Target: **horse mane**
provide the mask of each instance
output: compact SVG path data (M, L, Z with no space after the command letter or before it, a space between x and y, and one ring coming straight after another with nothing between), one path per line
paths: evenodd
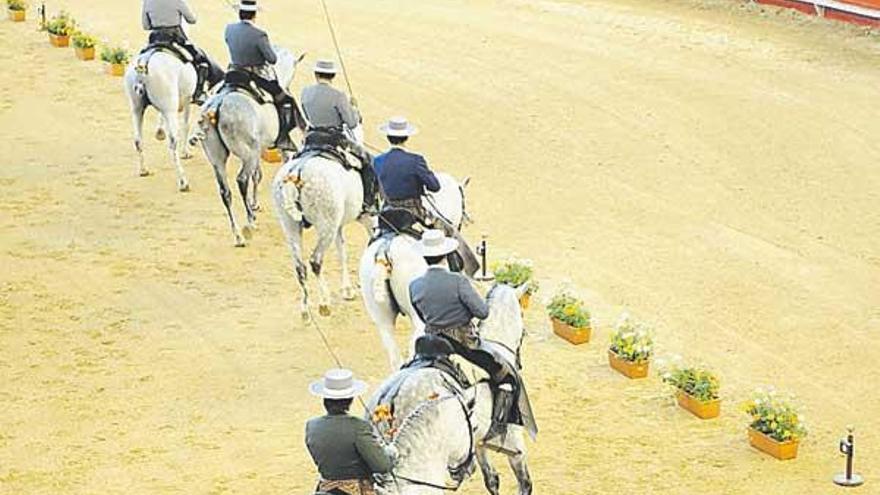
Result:
M394 437L394 444L400 448L411 447L416 440L422 438L434 438L429 433L424 431L427 423L439 416L440 406L444 403L455 399L455 396L450 395L434 399L425 400L420 404L409 414L404 418Z

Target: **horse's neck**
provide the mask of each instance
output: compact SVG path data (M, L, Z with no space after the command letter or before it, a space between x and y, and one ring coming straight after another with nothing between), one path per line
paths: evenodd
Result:
M449 221L457 228L461 222L463 215L463 210L464 200L461 188L457 180L450 175L443 173L437 173L436 175L441 186L439 191L430 194L426 200L428 210L439 214L445 219Z
M520 347L523 334L523 325L521 311L513 289L505 286L495 287L495 291L490 300L490 308L489 317L481 324L480 333L484 339L502 344L511 351L516 352Z
M461 462L471 448L467 422L457 398L447 398L428 404L413 415L417 415L402 426L394 443L400 454L399 462L395 469L396 473L410 479L442 486L447 484L449 466Z
M295 69L296 65L294 56L286 50L279 50L278 59L274 67L279 83L282 88L286 88L291 84L295 74Z

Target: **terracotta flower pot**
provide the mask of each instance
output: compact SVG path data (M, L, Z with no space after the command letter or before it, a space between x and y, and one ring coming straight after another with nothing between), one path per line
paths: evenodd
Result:
M65 35L56 35L49 32L49 39L51 44L56 47L68 47L69 43L70 37Z
M799 440L791 440L784 442L780 442L761 432L753 428L749 428L748 432L749 436L750 445L757 449L762 451L780 460L789 460L797 457L799 444Z
M83 61L87 61L94 60L95 56L95 48L93 47L85 48L75 47L75 52L77 58Z
M270 148L262 151L262 159L269 163L280 163L283 158L281 151L275 148Z
M107 64L107 73L112 76L117 77L122 77L125 72L125 64Z
M678 391L676 395L677 399L679 405L701 419L711 419L720 416L721 403L720 399L711 400L706 402L701 401L683 391Z
M522 310L526 310L530 307L531 294L527 292L520 297L519 301L520 307L521 305Z
M557 335L573 344L578 345L589 342L591 337L591 328L589 327L580 328L574 327L554 318L551 318L554 333Z
M638 379L647 377L649 368L649 362L641 362L637 363L628 361L620 357L613 351L609 349L608 353L609 363L612 368L631 379Z
M16 10L8 9L8 16L11 21L16 22L24 22L26 19L26 10Z

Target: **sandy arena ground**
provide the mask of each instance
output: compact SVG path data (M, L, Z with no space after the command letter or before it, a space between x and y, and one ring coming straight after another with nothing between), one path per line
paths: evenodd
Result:
M598 327L593 343L575 348L553 337L540 307L529 311L525 370L542 430L529 455L537 494L835 494L829 478L843 466L835 445L848 423L858 426L859 468L870 480L860 493L880 493L880 399L875 382L880 376L880 186L877 107L878 39L864 30L734 2L487 0L329 0L372 142L381 118L406 113L424 132L412 143L436 168L473 177L469 200L476 222L467 235L489 234L496 256L515 253L535 259L544 292L570 279L595 310ZM136 179L129 116L119 80L102 75L99 63L78 63L69 49L52 49L33 23L0 22L0 209L0 494L305 494L316 474L302 442L303 421L321 411L305 386L332 364L313 329L300 322L286 248L270 208L261 214L261 228L248 249L235 249L209 167L200 150L186 165L194 191L178 194L163 144L148 140L148 159L156 175ZM609 325L623 308L656 325L660 357L677 354L710 364L722 375L725 413L718 421L700 422L672 404L658 377L632 383L608 369L605 356ZM748 447L740 404L755 386L767 384L799 394L812 430L797 461L777 462ZM332 317L321 320L342 359L375 385L388 373L380 343L359 302L338 305ZM267 1L262 21L276 42L316 57L334 53L317 1ZM132 0L49 1L50 12L65 6L98 35L140 46L139 3ZM221 32L233 14L221 0L196 0L201 22L190 34L225 63ZM351 256L358 257L365 236L355 225L349 229ZM512 493L512 477L499 458L504 493ZM338 262L329 256L330 282L338 289ZM295 82L296 92L312 78L303 70ZM462 492L484 493L477 477Z

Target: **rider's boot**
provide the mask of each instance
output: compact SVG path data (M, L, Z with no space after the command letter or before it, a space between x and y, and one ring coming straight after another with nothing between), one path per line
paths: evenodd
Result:
M192 99L193 103L200 106L204 104L206 97L205 84L208 78L210 67L206 62L200 62L196 67L197 79L195 92Z
M494 388L493 400L492 421L490 428L485 440L486 443L492 443L502 445L507 431L507 424L508 412L513 405L514 397L514 391L512 386L508 383L503 383Z
M377 192L378 184L374 169L371 160L368 156L366 160L360 157L361 159L361 167L359 171L363 187L363 214L372 216L377 215L379 211L378 196Z
M297 149L295 145L292 141L289 134L295 124L293 103L288 101L284 101L277 105L277 109L279 114L279 134L275 143L275 148L284 151L294 151Z

